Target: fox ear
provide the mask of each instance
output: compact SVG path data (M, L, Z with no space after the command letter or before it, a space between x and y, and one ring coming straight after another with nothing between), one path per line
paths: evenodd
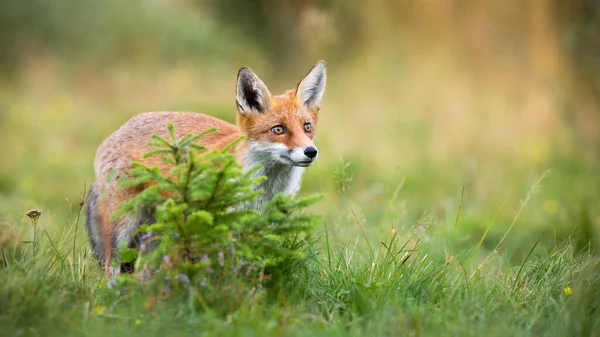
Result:
M271 99L271 94L267 87L257 75L253 73L251 69L247 67L243 67L238 71L236 94L236 102L240 113L244 115L254 113L263 113L269 108Z
M301 104L310 109L315 108L319 109L320 107L326 83L326 67L325 62L321 60L314 65L305 77L298 85L296 89L297 97Z

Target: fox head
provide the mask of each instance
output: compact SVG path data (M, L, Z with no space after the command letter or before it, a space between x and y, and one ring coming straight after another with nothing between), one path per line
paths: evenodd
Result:
M239 71L237 79L236 100L238 112L237 117L237 124L240 129L247 137L248 146L253 157L251 160L264 163L274 163L291 166L308 167L318 158L318 151L313 141L317 126L319 112L326 82L326 69L324 61L318 61L295 88L281 95L272 95L267 87L260 78L247 67L243 67Z

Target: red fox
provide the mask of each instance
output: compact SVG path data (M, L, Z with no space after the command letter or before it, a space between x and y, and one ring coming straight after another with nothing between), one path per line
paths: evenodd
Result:
M116 173L116 177L127 174L132 161L138 161L150 166L158 166L165 170L166 164L155 157L143 159L143 155L151 150L147 144L152 134L168 137L167 123L172 121L178 138L190 133L198 133L214 126L219 130L202 138L198 142L210 149L222 148L243 134L247 137L232 149L243 169L248 170L261 163L261 167L255 174L269 178L256 188L265 190L252 207L258 210L278 192L294 194L299 190L304 170L318 159L318 151L313 141L326 82L326 67L324 61L318 61L295 88L280 95L272 95L261 79L247 67L243 67L238 71L236 92L237 116L237 126L208 115L182 112L150 112L136 115L102 142L97 151L94 163L95 179L89 191L87 217L87 225L94 254L107 270L117 243L125 241L133 248L137 247L139 239L135 233L139 225L153 223L152 214L143 211L133 217L124 216L114 219L109 218L122 203L129 200L142 190L138 189L119 189L116 178L108 181L109 174ZM122 270L131 271L131 266L120 265Z

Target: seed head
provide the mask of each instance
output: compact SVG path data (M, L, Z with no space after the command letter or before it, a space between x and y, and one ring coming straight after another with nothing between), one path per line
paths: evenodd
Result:
M27 210L26 214L28 217L34 221L37 221L41 215L41 211L40 211L37 209L32 209L28 211Z

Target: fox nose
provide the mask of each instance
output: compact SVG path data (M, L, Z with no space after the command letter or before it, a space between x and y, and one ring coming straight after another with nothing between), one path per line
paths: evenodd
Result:
M304 153L307 157L312 159L316 157L318 153L317 149L313 147L307 147L304 151Z

